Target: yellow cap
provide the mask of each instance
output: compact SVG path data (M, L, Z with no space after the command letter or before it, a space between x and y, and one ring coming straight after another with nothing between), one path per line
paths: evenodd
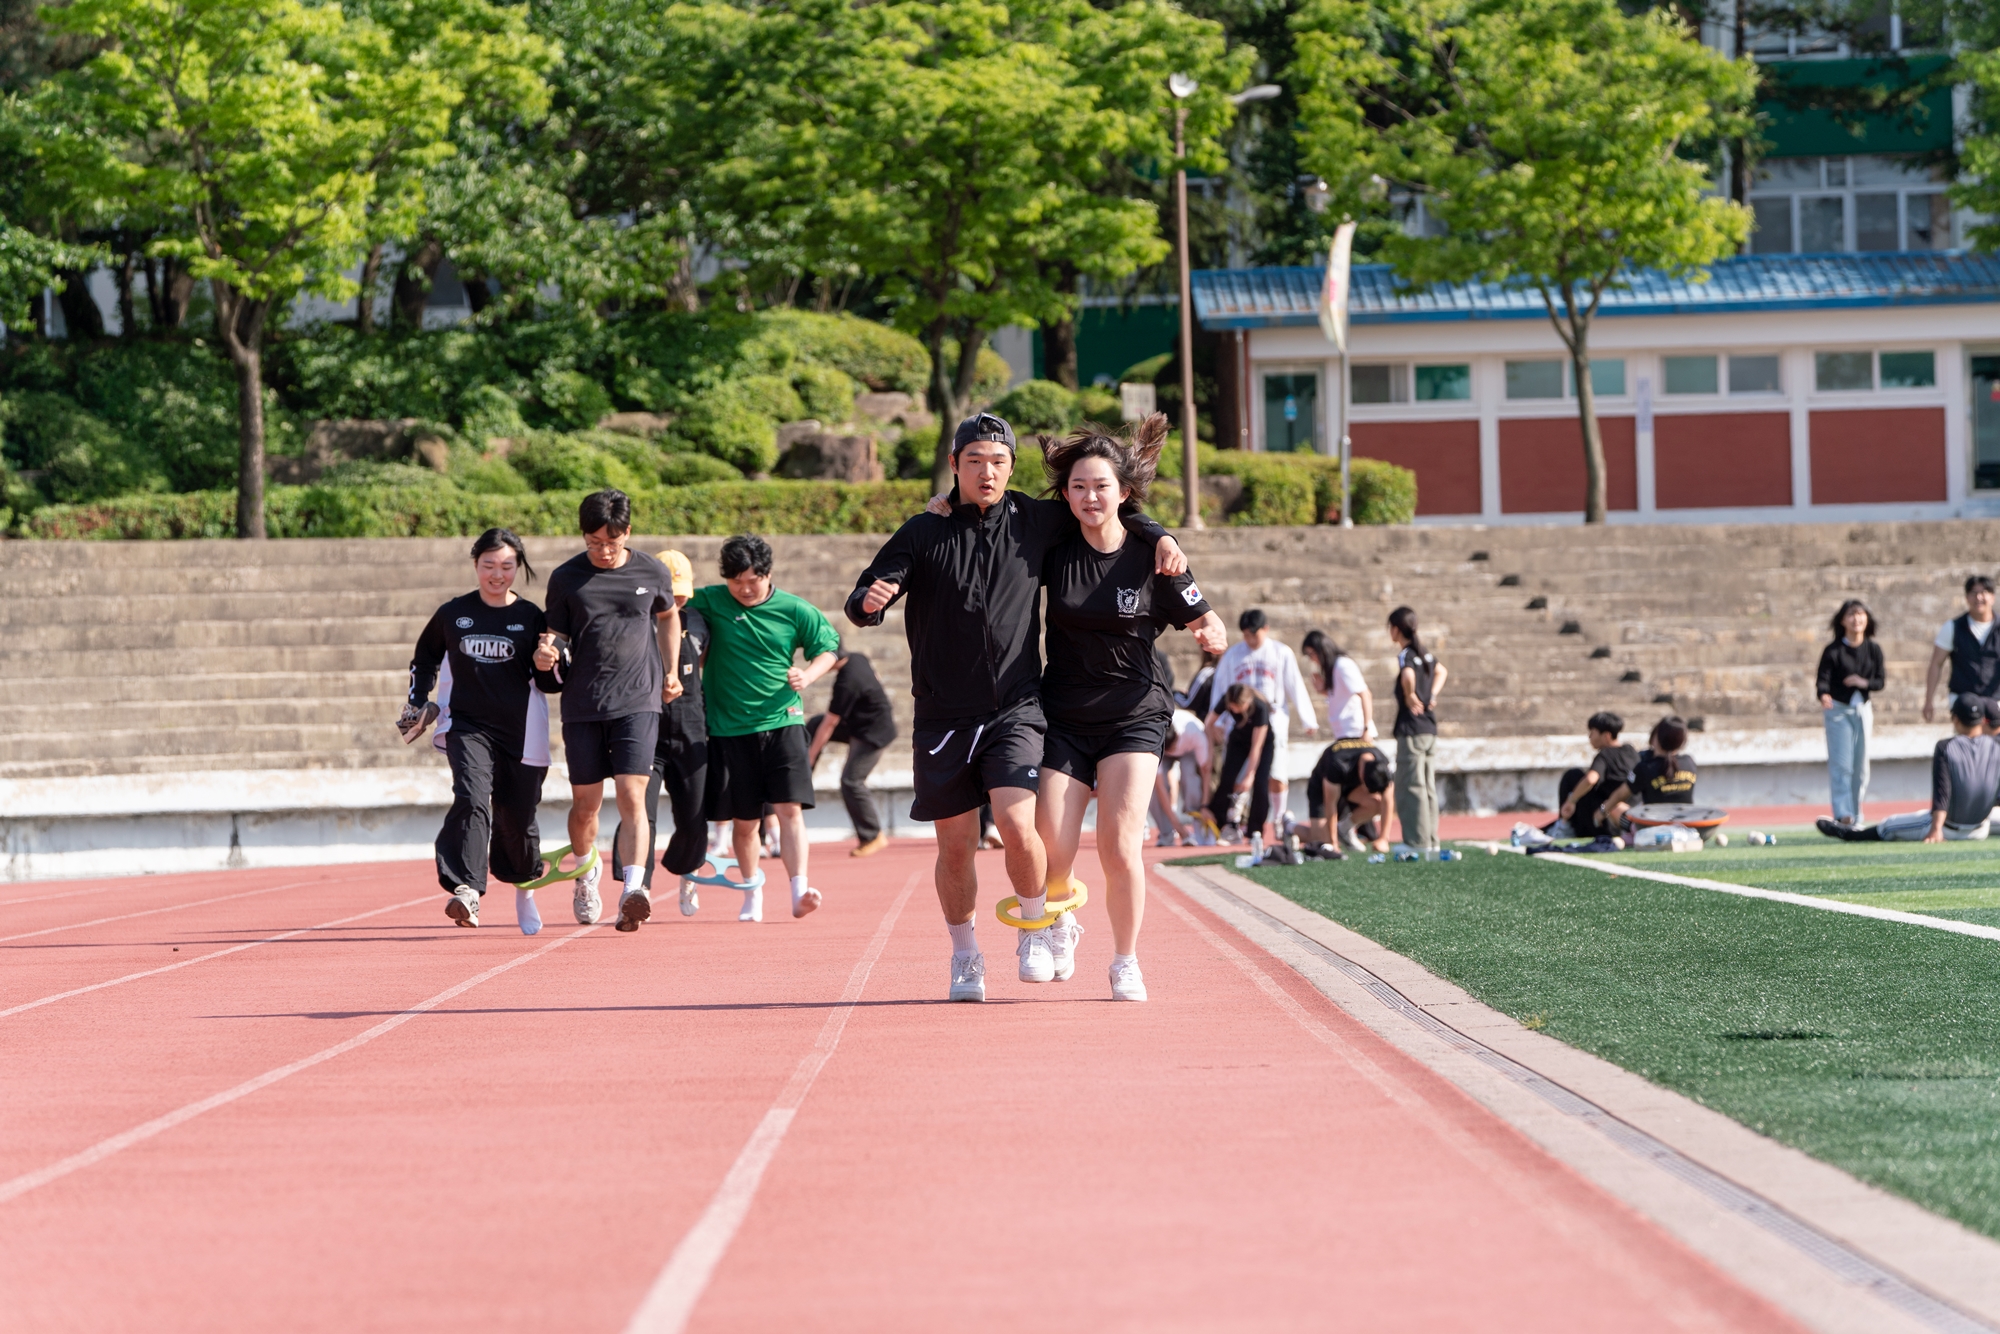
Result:
M693 571L689 559L680 551L673 549L664 549L656 554L667 568L671 577L671 594L675 596L690 596L694 590Z

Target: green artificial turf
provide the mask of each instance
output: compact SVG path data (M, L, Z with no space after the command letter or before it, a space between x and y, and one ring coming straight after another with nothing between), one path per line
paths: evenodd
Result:
M2000 1238L2000 942L1631 878L1504 854L1415 864L1348 862L1254 869L1243 873L1447 977L1487 1004L1990 1236ZM1773 850L1743 849L1740 863L1759 885L1781 870L1794 876L1777 887L1797 890L1813 883L1858 893L1867 880L1847 873L1864 865L1781 844ZM1911 866L1881 853L1894 892L1972 892L2000 881L1973 869L1978 856L1953 848ZM1723 854L1649 855L1643 864L1714 878L1740 861L1733 850Z

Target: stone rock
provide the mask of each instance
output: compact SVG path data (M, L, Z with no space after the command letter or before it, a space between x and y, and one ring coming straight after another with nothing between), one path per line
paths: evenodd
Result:
M821 432L794 439L779 460L774 472L777 477L803 480L810 479L855 482L875 482L884 480L884 469L878 457L874 437L866 435L842 435Z
M1240 477L1221 474L1204 474L1198 478L1198 485L1205 501L1213 503L1221 516L1226 517L1243 508L1244 484ZM1180 486L1176 480L1176 490Z
M861 416L887 423L895 421L915 404L913 396L907 393L891 391L858 393L854 398L855 412Z
M598 420L597 428L649 439L668 432L675 418L665 413L636 412L611 412Z
M313 423L302 455L266 458L267 478L277 484L302 484L317 480L326 470L339 463L362 459L396 460L412 456L417 418L324 420Z
M414 450L417 458L427 467L436 472L443 474L449 472L449 445L443 440L433 436L420 439L415 443Z
M782 424L777 428L775 437L777 450L782 457L796 442L824 433L825 428L821 422L812 418Z

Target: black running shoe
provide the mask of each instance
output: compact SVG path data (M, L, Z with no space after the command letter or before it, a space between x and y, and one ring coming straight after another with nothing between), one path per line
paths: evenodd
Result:
M1823 836L1843 841L1854 841L1856 829L1831 819L1821 818L1816 821L1816 828Z

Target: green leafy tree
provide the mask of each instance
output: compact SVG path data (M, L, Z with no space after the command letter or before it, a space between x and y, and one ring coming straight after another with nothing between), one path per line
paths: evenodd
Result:
M1590 334L1602 298L1642 267L1685 276L1740 247L1750 222L1743 206L1707 194L1710 170L1695 153L1741 127L1754 89L1754 70L1703 47L1680 20L1659 11L1629 17L1611 0L1490 0L1441 4L1418 0L1318 0L1300 14L1299 67L1305 157L1354 213L1367 207L1377 177L1422 195L1442 235L1389 234L1382 250L1404 279L1419 286L1468 280L1520 285L1536 291L1569 356L1582 430L1588 484L1586 522L1605 520L1605 465L1592 388Z
M264 537L264 347L270 319L302 291L346 299L357 289L343 274L373 233L410 234L423 206L422 173L452 151L446 139L454 112L478 80L495 74L467 52L485 50L455 21L431 26L421 45L400 39L397 24L302 0L76 0L47 14L51 25L98 43L98 54L78 69L52 78L38 92L43 162L80 202L103 213L123 205L146 217L174 219L170 233L152 244L153 253L180 258L212 291L217 337L237 373L239 433L237 531L241 537Z

